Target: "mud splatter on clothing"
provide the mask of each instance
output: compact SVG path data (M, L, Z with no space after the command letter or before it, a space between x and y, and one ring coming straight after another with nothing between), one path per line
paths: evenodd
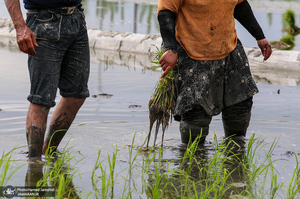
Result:
M181 115L197 107L202 107L208 115L212 116L220 114L223 108L239 103L258 93L258 89L250 71L248 60L240 41L238 40L236 48L224 59L211 61L202 61L191 59L186 53L182 47L178 44L178 58L177 67L174 68L174 81L175 85L174 100L174 116L175 120L180 121Z
M27 20L26 22L35 35L39 46L35 48L36 52L36 56L29 56L28 63L31 85L30 94L27 99L32 103L47 107L51 107L55 106L55 99L58 87L59 88L61 97L72 97L85 98L89 96L88 83L90 68L89 45L88 37L84 13L80 9L69 15L64 15L52 13L27 13Z

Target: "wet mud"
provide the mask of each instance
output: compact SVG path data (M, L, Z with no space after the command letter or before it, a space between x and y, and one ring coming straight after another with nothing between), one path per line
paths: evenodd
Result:
M101 94L93 95L91 96L94 98L100 97L105 98L110 98L114 95L105 93L99 93Z

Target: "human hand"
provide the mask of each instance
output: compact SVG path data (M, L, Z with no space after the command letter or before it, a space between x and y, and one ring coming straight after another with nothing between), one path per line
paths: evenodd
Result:
M259 47L260 48L262 53L264 57L264 61L268 59L271 55L272 54L272 50L271 46L269 42L265 37L264 39L258 40L257 43Z
M162 75L162 77L165 77L169 72L172 68L174 68L177 62L178 57L177 53L175 54L173 53L171 49L170 49L166 51L162 56L159 61L160 65L161 64L162 69L164 72Z
M34 46L36 46L37 48L38 45L36 41L34 33L31 30L26 24L16 27L16 32L17 42L20 50L23 52L33 56L36 55L36 50L35 52Z

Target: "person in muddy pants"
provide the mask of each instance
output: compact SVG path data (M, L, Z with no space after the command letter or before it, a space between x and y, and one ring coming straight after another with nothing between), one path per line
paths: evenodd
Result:
M88 96L89 92L87 84L89 75L90 66L89 47L87 31L83 11L81 7L81 0L24 0L25 9L27 9L27 18L25 23L21 12L19 0L4 0L15 27L18 46L21 51L28 54L28 63L31 85L30 94L28 97L30 104L27 116L26 125L26 134L29 151L29 158L40 158L43 153L50 147L56 149L72 123L78 111ZM48 133L44 142L44 136L47 124L47 119L50 108L55 106L55 99L58 87L62 97L52 116Z
M209 126L213 116L222 113L223 124L226 137L244 138L250 121L253 95L259 92L251 74L247 58L242 45L237 37L234 18L238 20L249 32L257 41L265 60L269 58L272 52L270 44L254 16L251 8L247 0L228 0L224 1L208 0L159 0L158 7L158 19L164 47L166 51L162 56L159 62L164 72L161 76L165 76L173 67L175 89L174 96L174 119L180 122L180 127L181 139L183 143L187 143L191 140L192 141L201 134L200 142L203 143L209 132Z

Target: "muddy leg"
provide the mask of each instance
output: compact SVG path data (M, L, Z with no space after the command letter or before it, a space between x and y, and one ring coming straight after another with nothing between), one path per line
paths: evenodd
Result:
M44 139L45 129L46 131L47 118L50 108L30 103L30 104L27 115L26 124L26 135L29 152L28 157L31 158L40 158L42 154L42 150Z
M182 143L188 144L190 140L192 143L201 133L201 137L200 141L202 144L205 140L205 139L209 132L209 125L211 121L212 117L206 114L206 112L201 108L199 109L194 109L189 112L181 117L180 126L181 139Z
M50 127L45 140L43 148L43 153L45 153L48 147L54 147L54 151L55 150L65 135L72 123L75 118L78 111L84 102L85 98L63 97L62 98L59 103L52 116L50 124Z
M232 137L239 136L244 137L246 136L246 132L250 122L251 114L251 110L253 102L252 101L252 97L246 100L234 105L224 108L222 112L222 117L225 134L225 137Z

